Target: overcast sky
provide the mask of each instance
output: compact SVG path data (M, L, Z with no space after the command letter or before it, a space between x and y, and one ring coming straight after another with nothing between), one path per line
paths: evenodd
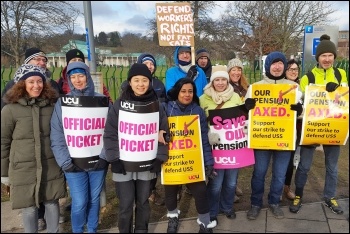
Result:
M112 1L91 1L92 16L94 36L103 31L106 33L114 31L119 31L122 35L126 32L139 33L145 34L148 27L146 23L148 19L151 19L155 17L155 3L163 1L152 1L148 2L132 1L118 1L120 2ZM333 3L337 12L330 17L333 23L329 25L338 25L340 30L349 30L349 1L335 1ZM85 33L85 21L83 15L77 19L75 30L76 33ZM218 17L218 13L222 12L224 8L218 8L212 11L212 15L214 18ZM83 1L77 1L73 3L83 12ZM226 2L216 2L221 5ZM213 13L217 11L217 14Z

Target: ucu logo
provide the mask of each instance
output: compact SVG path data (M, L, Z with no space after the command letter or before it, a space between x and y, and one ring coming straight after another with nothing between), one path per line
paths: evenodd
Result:
M277 143L277 146L280 147L285 148L289 147L289 144L287 143Z
M220 164L236 164L236 158L234 157L216 157L214 158L215 162L215 163Z
M79 99L75 97L62 97L62 101L66 104L79 104Z
M189 178L187 179L191 180L194 180L199 179L199 175L191 175L187 177Z
M123 102L122 100L121 105L121 107L125 109L135 110L134 109L134 104L132 104L128 102Z

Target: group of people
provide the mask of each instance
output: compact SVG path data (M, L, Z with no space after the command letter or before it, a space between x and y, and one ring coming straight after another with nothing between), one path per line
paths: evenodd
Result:
M166 206L168 221L167 233L177 233L179 226L178 194L182 186L164 184L164 200L156 191L157 180L160 176L162 166L169 158L169 126L168 117L198 115L206 180L184 184L194 198L198 217L199 233L211 233L218 224L217 216L222 213L229 219L236 219L234 204L236 194L241 194L237 188L239 169L214 169L212 146L221 142L218 134L210 131L209 110L223 109L242 105L248 112L255 108L256 102L250 91L255 84L298 84L298 89L302 95L308 83L308 76L299 77L299 64L294 60L288 61L283 53L276 51L269 53L265 62L265 73L262 80L250 85L243 73L243 63L237 58L230 60L227 65L211 65L208 51L204 49L197 50L195 65L191 61L191 47L177 46L174 55L174 66L166 70L165 85L155 76L156 60L151 53L142 54L129 70L127 79L121 84L121 95L113 103L106 88L103 94L95 92L94 84L82 53L77 48L67 53L67 66L62 73L62 77L55 88L48 76L46 67L47 59L44 53L37 49L27 53L25 62L15 73L12 83L2 94L1 165L1 182L11 187L12 209L23 209L23 220L25 232L38 232L38 207L43 203L48 232L59 232L59 199L67 198L67 185L71 199L71 223L73 232L84 232L85 225L88 233L97 232L100 206L100 195L108 168L112 170L112 178L119 201L118 212L118 228L121 233L147 232L151 211L149 201ZM303 191L312 162L315 145L300 145L300 161L295 174L295 195L290 187L293 173L294 156L298 151L269 150L253 149L255 161L251 182L251 209L246 213L249 220L257 219L263 204L265 178L269 165L272 160L272 176L268 197L268 205L274 217L283 219L284 215L279 205L283 193L291 201L290 212L298 213L302 204ZM347 85L345 70L339 69L342 76L341 83L334 77L333 64L337 54L335 46L328 36L322 36L316 52L317 65L311 70L315 77L315 84L326 85L327 92L332 92L341 85ZM324 194L325 204L335 213L340 214L344 212L336 202L337 166L341 146L322 145L325 153L326 175ZM290 104L290 108L300 117L303 111L301 94L297 103ZM152 126L145 137L141 131L132 132L128 126L143 126L148 124ZM134 147L141 138L152 146L140 147L135 153ZM301 130L301 118L296 123L297 136L296 145L299 145ZM95 146L91 150L80 145Z

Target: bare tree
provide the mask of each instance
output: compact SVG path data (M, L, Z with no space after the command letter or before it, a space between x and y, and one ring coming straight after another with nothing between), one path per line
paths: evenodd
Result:
M300 47L302 39L304 27L307 25L322 25L328 22L327 16L335 12L330 2L324 1L237 1L230 2L223 18L226 21L231 22L234 18L234 23L225 28L231 32L237 32L237 38L240 38L241 43L246 45L241 51L252 60L258 57L260 62L263 55L272 51L277 50L287 54L292 54L301 49Z
M1 1L1 28L2 52L3 52L15 58L16 66L20 65L20 60L26 48L32 44L29 39L34 38L37 40L44 39L48 35L53 35L56 33L63 33L64 30L70 30L74 31L74 22L78 16L79 12L73 7L72 2L60 1ZM7 51L2 51L6 48Z

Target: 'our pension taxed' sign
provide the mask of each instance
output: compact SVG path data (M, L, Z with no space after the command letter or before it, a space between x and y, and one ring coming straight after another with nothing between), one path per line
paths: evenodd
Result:
M156 3L157 24L159 44L161 46L194 46L194 34L193 15L190 3Z

